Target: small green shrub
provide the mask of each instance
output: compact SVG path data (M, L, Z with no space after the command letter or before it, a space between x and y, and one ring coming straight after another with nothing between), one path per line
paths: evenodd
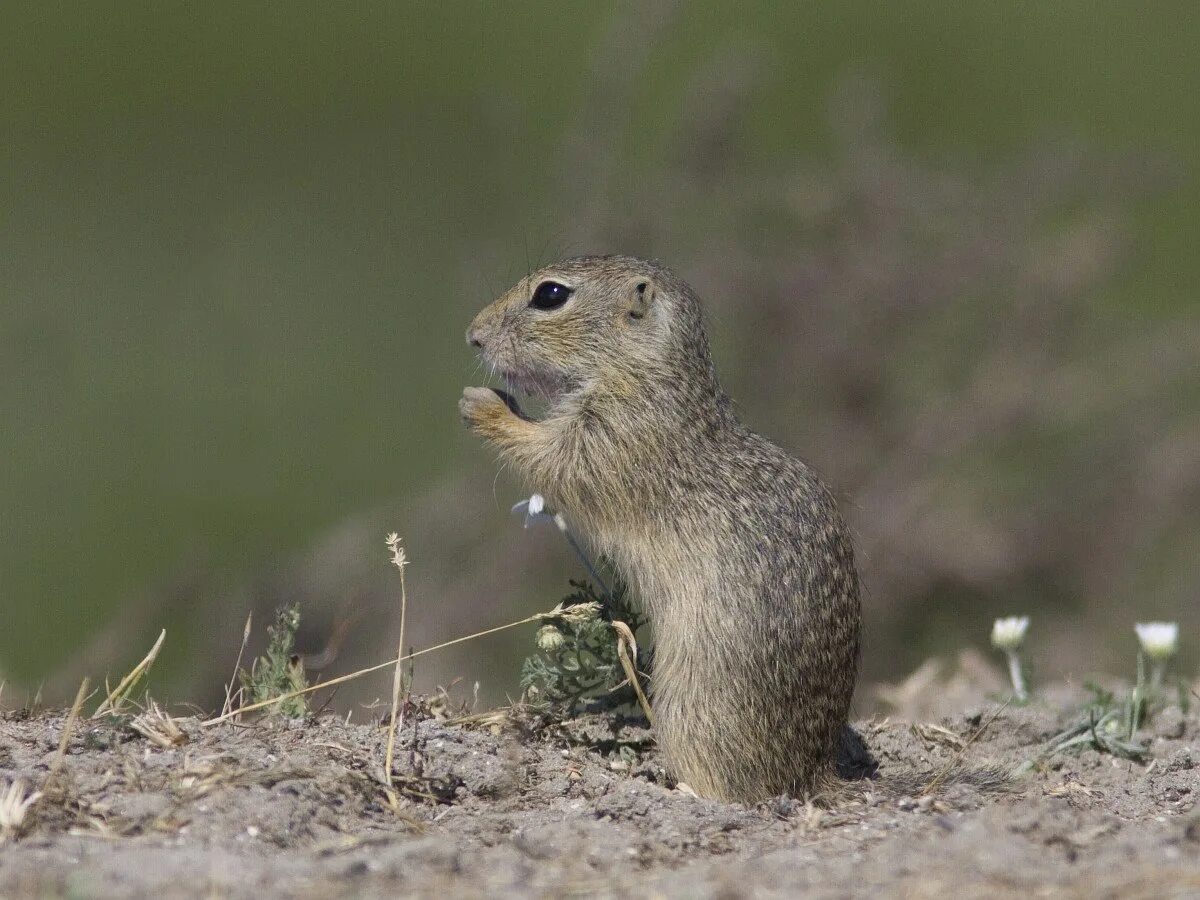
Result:
M616 584L611 594L601 594L590 582L572 580L573 590L560 605L568 610L590 604L600 612L593 615L565 615L541 627L537 633L537 652L526 659L522 667L521 683L524 702L566 713L574 712L587 701L604 697L614 706L635 702L634 692L627 687L619 691L612 691L626 678L618 657L616 635L610 623L614 621L624 621L636 635L645 620L630 606L624 584Z
M300 621L298 605L292 604L277 608L275 624L268 626L268 644L264 655L255 660L248 672L244 668L240 673L240 679L247 697L247 704L263 702L307 687L302 660L294 651L295 637ZM309 711L305 696L291 698L268 708L268 714L292 718L303 717Z

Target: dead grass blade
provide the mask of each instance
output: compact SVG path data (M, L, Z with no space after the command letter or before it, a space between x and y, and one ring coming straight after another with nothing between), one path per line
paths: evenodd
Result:
M470 713L446 719L444 725L469 726L498 729L507 724L511 719L512 707L503 706L495 709L476 713Z
M17 779L9 784L6 790L0 790L0 847L9 840L18 837L25 827L27 815L42 796L42 792L29 790L21 779Z
M251 633L253 613L252 610L248 615L245 623L243 637L230 680L226 686L224 703L222 707L222 714L228 714L234 710L233 699L235 695L240 694L240 690L235 693L234 686L238 680L241 662Z
M207 796L219 787L261 785L270 787L283 781L311 779L314 775L311 771L301 768L285 768L273 769L247 768L222 758L208 758L194 759L185 757L182 768L174 779L173 790L177 797L191 801Z
M990 715L968 739L950 761L925 787L918 795L922 797L932 794L950 775L961 762L968 749L978 740L1002 712L1014 701L1011 696Z
M107 714L115 714L119 713L121 705L132 693L138 682L148 671L154 662L165 640L167 630L163 629L154 645L142 661L129 672L99 706L90 718L95 719Z
M63 729L57 751L49 769L42 791L43 796L50 794L56 779L64 763L67 748L81 709L86 699L88 692L89 681L86 677L82 680L73 704L64 723Z
M649 702L641 686L639 676L636 668L637 650L637 643L634 635L627 623L619 621L613 621L609 623L617 634L617 649L618 657L627 678L636 693L639 703L651 726L655 726L655 719Z
M133 719L129 724L132 729L162 749L173 749L187 742L188 736L180 727L174 718L167 713L153 700L149 700L147 709Z

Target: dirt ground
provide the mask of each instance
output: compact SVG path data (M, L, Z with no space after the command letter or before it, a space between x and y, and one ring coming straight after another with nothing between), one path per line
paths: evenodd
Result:
M564 723L485 716L456 724L411 714L395 757L397 804L391 809L378 781L386 732L377 723L351 724L331 715L295 722L268 721L203 728L197 718L178 719L187 741L163 747L119 722L78 722L55 777L20 829L0 846L0 896L538 896L772 897L937 896L1200 897L1200 720L1167 708L1140 737L1151 745L1146 764L1090 751L1043 760L1017 777L996 780L1037 756L1083 700L1082 690L1060 685L1027 707L1004 707L982 695L968 702L949 690L941 696L956 708L910 722L895 717L855 723L877 769L858 758L858 770L828 807L781 798L752 807L700 799L672 786L658 763L651 735L642 725L615 715L586 717ZM40 789L54 768L65 715L7 712L0 719L0 795L13 780Z

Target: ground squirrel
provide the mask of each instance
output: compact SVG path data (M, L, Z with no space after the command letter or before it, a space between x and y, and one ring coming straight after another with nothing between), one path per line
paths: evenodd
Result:
M860 628L859 589L849 534L830 494L811 469L741 423L714 372L698 299L686 282L656 263L619 255L569 259L531 274L476 316L467 340L510 386L547 402L544 417L532 419L507 392L467 387L459 404L463 419L611 559L641 600L654 629L655 655L650 687L658 739L672 775L704 797L752 802L783 793L798 795L818 789L831 770L856 678Z

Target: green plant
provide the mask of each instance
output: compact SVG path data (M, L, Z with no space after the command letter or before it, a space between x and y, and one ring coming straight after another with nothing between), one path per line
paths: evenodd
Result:
M1114 694L1089 681L1086 686L1094 697L1085 705L1081 719L1051 739L1049 749L1044 755L1049 756L1057 753L1089 747L1121 758L1142 761L1148 753L1147 745L1137 742L1135 736L1137 729L1144 723L1146 715L1146 697L1141 688L1140 682L1124 700L1118 700ZM1139 655L1139 676L1142 670L1141 659Z
M294 652L295 637L300 621L299 607L294 604L279 607L276 612L275 624L268 626L268 643L265 653L254 661L249 671L242 669L240 679L250 703L269 701L279 696L306 688L307 684L301 657ZM285 700L270 707L270 713L291 718L302 717L308 712L305 696L296 696Z
M610 593L601 593L589 581L573 581L569 582L574 590L560 604L566 613L543 625L537 633L537 652L523 661L521 681L523 700L531 705L548 707L569 713L591 698L608 697L614 705L634 702L633 691L614 692L626 678L618 655L618 639L611 622L625 622L635 634L645 621L630 605L625 586L618 582ZM571 609L582 609L588 607L599 611L589 615L570 615Z
M1136 685L1124 700L1118 700L1115 694L1090 681L1084 685L1093 696L1084 706L1079 716L1071 725L1050 738L1044 750L1018 767L1014 774L1023 774L1059 753L1075 753L1083 749L1089 749L1138 762L1144 761L1150 751L1148 745L1136 741L1134 736L1146 713L1145 698Z
M512 511L523 515L525 527L538 522L552 522L577 556L594 583L570 580L574 591L555 607L556 614L536 634L538 652L524 660L521 681L523 702L569 713L589 700L600 700L609 708L637 701L651 723L654 715L638 678L639 656L636 633L644 621L628 601L626 586L618 580L610 590L562 515L548 508L542 495L536 493L514 505Z
M1093 696L1074 723L1051 738L1046 749L1020 766L1018 773L1032 768L1039 762L1057 754L1087 748L1136 761L1143 761L1149 754L1149 744L1137 741L1137 732L1168 704L1166 665L1178 650L1178 625L1172 622L1138 623L1135 628L1139 643L1136 661L1136 681L1126 697L1121 701L1111 692L1090 681L1084 684ZM1176 679L1178 703L1185 716L1190 708L1189 686L1181 679ZM1147 678L1147 659L1153 667ZM997 619L996 628L1000 629L1003 622Z

